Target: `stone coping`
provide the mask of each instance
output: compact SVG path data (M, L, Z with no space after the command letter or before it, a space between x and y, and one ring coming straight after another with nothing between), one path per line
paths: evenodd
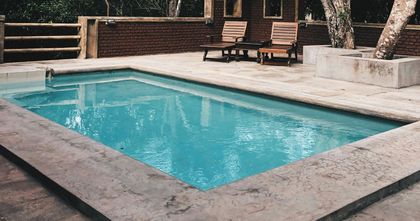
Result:
M121 17L109 16L111 17L103 16L80 16L77 18L81 19L96 20L103 22L110 20L114 20L117 22L204 22L209 19L211 18L207 17Z
M4 100L0 100L0 145L50 179L64 189L106 217L112 220L230 220L294 220L341 219L395 191L420 179L420 122L396 129L326 152L208 191L200 191L174 178L101 144Z
M213 190L203 192L189 186L176 179L98 143L4 100L0 100L0 146L30 165L81 201L109 219L116 220L142 219L167 220L288 220L341 219L389 194L407 186L419 180L420 163L417 159L420 155L420 122L377 135L282 167L277 168ZM419 113L396 109L363 104L305 93L285 84L275 88L257 81L252 85L234 75L226 75L222 78L204 72L198 75L184 69L165 71L161 68L153 68L147 65L120 62L105 64L91 64L79 67L66 65L53 67L58 74L131 68L192 81L249 91L300 101L317 105L410 122L420 121Z
M385 27L385 23L371 23L357 22L353 22L353 26L355 27L370 28L375 28L382 29ZM325 26L327 25L325 21L313 21L299 20L299 23L305 23L308 25L320 25ZM420 25L410 24L408 24L406 28L408 30L420 30Z
M420 121L420 114L418 113L408 111L383 108L373 105L368 105L359 103L351 102L344 100L339 100L334 98L322 97L316 95L303 92L285 84L284 87L278 88L267 87L264 83L254 82L254 84L249 84L249 82L243 82L234 75L230 78L224 77L223 79L217 78L203 74L198 75L194 73L188 73L183 70L177 71L173 70L169 71L144 65L136 64L124 64L126 65L119 64L117 65L105 65L80 68L68 67L54 69L56 75L85 72L104 71L122 69L130 69L143 72L147 72L159 75L210 85L240 90L258 94L267 95L320 106L352 112L410 123Z

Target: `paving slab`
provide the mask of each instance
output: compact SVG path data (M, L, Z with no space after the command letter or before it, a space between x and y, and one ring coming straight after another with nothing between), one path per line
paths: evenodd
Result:
M380 201L365 209L353 216L346 220L348 221L396 221L400 220L407 221L416 221L420 220L420 183L418 183L394 195L392 195Z
M170 54L94 59L76 59L30 62L0 64L0 72L9 72L15 70L41 68L41 69L52 68L57 74L131 68L136 70L153 72L174 77L255 92L261 93L323 106L404 121L411 122L420 121L420 85L399 89L385 88L377 86L320 78L315 78L315 65L295 64L291 67L262 65L252 62L233 62L229 63L208 61L202 62L202 53L182 53L180 54Z
M212 190L203 192L111 149L19 107L1 99L0 106L0 145L37 169L46 176L91 207L112 220L148 219L157 220L295 220L338 219L343 218L390 194L419 181L420 161L420 122L400 128L330 151ZM314 66L297 64L291 67L265 66L250 62L233 62L229 64L216 62L201 62L201 53L161 55L85 60L69 60L0 64L0 69L12 70L22 66L52 68L59 74L70 73L77 71L91 71L130 68L205 83L261 93L329 107L409 122L420 121L420 86L398 89L392 89L340 81L314 78Z
M86 221L90 220L67 203L45 188L36 180L14 164L1 155L0 156L0 220L53 220L65 220Z
M19 107L2 100L0 104L0 143L3 147L34 167L56 183L111 220L149 219L154 220L289 220L311 220L325 218L343 218L366 203L373 202L414 182L419 179L420 163L417 159L420 157L420 123L415 123L330 151L212 190L203 192L157 170L94 141L78 134Z

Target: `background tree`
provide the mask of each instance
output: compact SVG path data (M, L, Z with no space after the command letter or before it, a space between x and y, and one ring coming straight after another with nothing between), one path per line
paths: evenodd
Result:
M354 32L352 24L350 0L321 0L325 12L325 16L327 24L332 47L337 48L355 49L355 41Z
M104 0L0 0L0 15L6 15L7 22L77 22L77 16L103 16L107 15L107 8ZM178 7L178 0L108 0L110 7L110 16L131 16L154 17L162 17L169 16L169 5L170 1L175 1L174 16L191 17L200 17L204 15L204 0L182 0L182 7Z
M415 12L417 0L395 0L392 10L385 27L381 35L374 52L374 57L381 59L393 59L397 43L400 38L403 31L406 27L411 17Z

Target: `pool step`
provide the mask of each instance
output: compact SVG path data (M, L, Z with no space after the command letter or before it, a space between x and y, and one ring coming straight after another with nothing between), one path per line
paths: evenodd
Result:
M45 90L46 70L41 68L22 68L18 71L10 72L6 70L0 70L0 95L5 94L12 93L31 92Z

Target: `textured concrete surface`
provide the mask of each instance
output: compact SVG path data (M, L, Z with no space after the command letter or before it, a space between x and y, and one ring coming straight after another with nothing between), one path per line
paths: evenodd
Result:
M394 195L390 196L375 204L365 209L364 210L348 219L347 221L406 221L416 221L420 220L420 183L418 183Z
M371 53L364 53L362 54L349 54L345 55L325 54L319 57L318 58L316 66L316 76L326 78L369 84L392 88L398 88L407 87L420 84L420 57L396 57L396 59L390 60L380 60L371 58Z
M112 220L142 219L165 220L291 220L312 220L328 217L331 213L336 218L344 217L366 201L374 201L399 187L398 180L412 176L412 183L418 180L420 149L420 123L416 123L391 131L327 152L212 190L204 192L199 191L176 179L160 172L109 148L14 105L0 100L0 144L37 169L54 181Z
M58 73L65 73L124 68L130 68L154 72L175 77L251 91L267 94L333 108L343 109L376 116L412 122L420 120L420 86L414 86L397 90L375 86L314 77L315 73L315 66L311 65L294 64L291 68L284 66L278 66L260 65L254 62L232 62L228 64L220 62L202 62L202 53L187 53L183 54L170 54L145 56L79 60L75 59L65 60L13 63L0 64L0 72L5 71L51 67ZM217 54L221 52L211 52Z
M260 174L229 185L205 192L199 191L175 179L52 122L4 101L0 101L0 143L21 158L32 165L60 185L108 217L114 220L140 219L167 220L310 220L321 218L341 218L360 208L419 179L420 163L420 123L416 123L391 131ZM295 65L291 67L263 66L249 62L233 62L229 64L216 62L201 62L201 53L177 54L90 60L72 60L33 62L0 65L0 69L17 70L21 68L53 67L57 73L122 68L131 68L155 72L165 75L246 90L347 110L411 122L420 121L420 87L416 86L398 90L347 82L314 78L315 67L306 65Z
M363 52L373 51L374 48L366 47L358 47L356 50L350 49L332 48L331 45L306 45L308 46L303 46L303 63L309 65L316 65L317 63L318 58L322 56L327 54L331 55L350 54L360 54Z
M0 221L27 220L72 220L77 221L90 220L63 201L54 194L46 189L32 177L12 163L0 155Z

